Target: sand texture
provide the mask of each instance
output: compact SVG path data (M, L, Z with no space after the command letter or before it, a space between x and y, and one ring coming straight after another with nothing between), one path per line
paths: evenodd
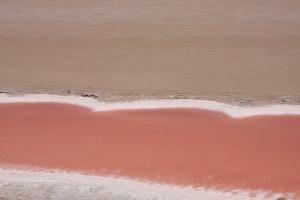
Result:
M26 199L37 200L62 200L69 199L92 200L177 200L242 200L295 200L288 195L285 199L279 199L283 194L278 194L271 196L267 196L267 193L259 191L255 195L249 196L251 192L247 191L235 191L234 194L228 191L218 191L200 188L196 190L192 188L186 188L175 186L171 186L160 184L147 183L133 180L104 177L87 176L74 173L57 172L53 173L37 171L9 169L4 169L0 168L0 200L22 200Z
M112 100L121 100L125 98L141 99L150 98L217 98L221 94L221 101L227 101L225 95L229 94L241 97L254 97L267 101L275 97L284 97L290 103L299 104L300 86L300 25L300 2L296 0L251 0L229 0L147 1L77 1L39 1L35 0L21 1L12 0L0 2L0 86L2 92L7 89L17 92L51 91L56 94L62 92L66 95L69 90L79 94L83 91L87 95L99 92L101 99ZM277 98L276 102L281 102L281 98ZM252 101L246 98L242 101ZM116 97L108 97L112 94Z

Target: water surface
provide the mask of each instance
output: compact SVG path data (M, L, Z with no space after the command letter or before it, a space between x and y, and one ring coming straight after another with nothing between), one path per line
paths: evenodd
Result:
M60 169L96 175L113 175L170 184L201 186L222 189L260 189L275 192L291 192L300 196L299 186L300 182L300 115L260 116L241 118L232 118L222 113L198 109L173 109L123 110L99 112L93 112L86 108L72 105L57 103L6 103L0 105L0 164L26 165L54 169Z

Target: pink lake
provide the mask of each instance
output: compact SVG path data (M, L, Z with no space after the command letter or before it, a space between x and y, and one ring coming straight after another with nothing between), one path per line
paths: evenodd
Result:
M99 175L112 175L162 183L182 185L189 185L221 189L240 189L263 190L274 192L292 193L300 198L300 115L257 116L242 118L233 118L221 113L207 110L175 108L169 109L125 110L94 112L86 108L67 104L55 103L2 103L0 107L0 164L21 165L75 171L86 174Z

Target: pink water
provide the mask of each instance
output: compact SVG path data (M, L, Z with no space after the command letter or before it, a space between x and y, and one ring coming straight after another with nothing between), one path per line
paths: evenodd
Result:
M238 189L260 189L275 192L290 192L300 197L300 115L264 116L241 118L232 118L224 114L200 109L170 109L128 110L93 112L86 108L72 105L56 103L6 103L0 105L0 164L11 164L77 171L83 173L101 175L114 175L172 184L201 186L221 189L225 188Z

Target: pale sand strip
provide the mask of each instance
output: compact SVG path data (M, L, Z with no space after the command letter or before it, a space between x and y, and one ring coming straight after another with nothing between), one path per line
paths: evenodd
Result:
M227 104L214 101L200 100L190 100L186 99L178 100L145 100L129 102L113 102L115 103L100 102L91 98L72 96L44 95L30 94L22 96L9 96L3 93L0 97L0 103L19 103L26 102L30 103L41 102L49 102L64 103L76 105L86 107L93 110L97 112L102 111L119 110L126 109L143 109L166 108L192 108L205 109L215 111L222 112L232 117L238 118L243 117L255 116L260 115L267 115L300 114L300 105L268 105L257 107L244 107L234 106Z
M61 171L56 171L55 173L47 171L37 171L14 169L11 166L9 167L0 166L0 198L17 200L26 199L57 199L90 199L88 200L99 199L114 200L118 199L137 200L148 200L152 199L171 200L179 200L183 199L196 200L275 200L284 195L286 197L290 197L293 195L287 194L276 194L270 195L263 191L244 191L238 190L227 192L229 191L219 191L210 189L200 188L185 187L137 181L123 178L90 176L73 173L68 173Z

